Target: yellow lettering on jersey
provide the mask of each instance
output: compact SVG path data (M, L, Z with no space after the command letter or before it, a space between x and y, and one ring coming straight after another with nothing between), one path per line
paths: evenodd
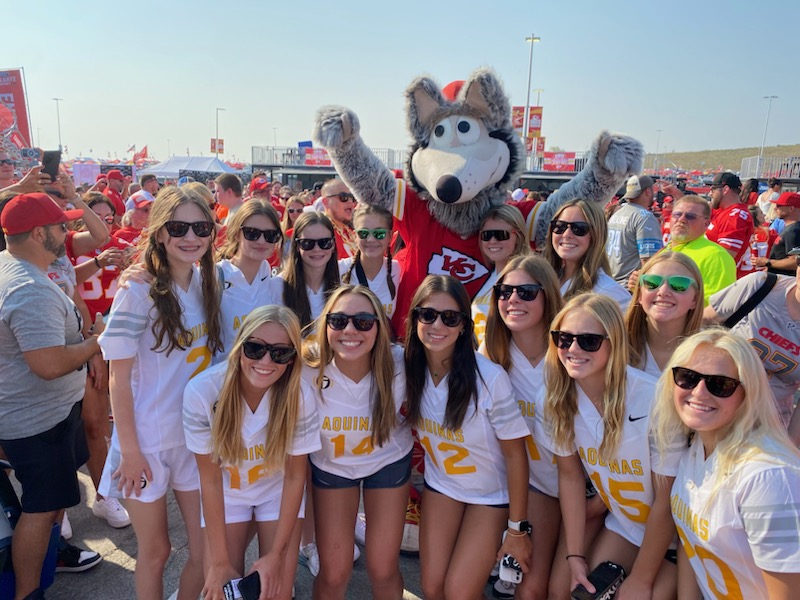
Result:
M422 419L419 429L421 429L438 437L460 443L464 442L463 432L460 428L454 431L447 428L441 424L430 419Z
M630 520L639 523L646 523L650 508L648 505L639 500L634 497L627 496L623 496L623 492L637 494L644 494L644 486L641 482L629 481L620 481L608 478L608 483L609 489L606 491L599 473L594 472L589 476L605 505L613 512L615 512L609 501L609 493L615 503L619 506L618 510Z
M323 420L321 427L322 430L329 431L371 431L371 422L370 417L355 417L351 416L347 417L334 417L331 421L331 418L326 416Z
M690 530L704 541L708 541L709 537L709 524L707 519L702 518L697 514L675 493L670 499L672 513L676 518L690 528Z
M388 305L383 305L384 310L387 315L392 314L393 314L393 307L394 309L393 303L389 303Z
M370 421L369 417L362 417L359 419L358 430L363 431L369 431L370 429L369 421Z
M330 418L326 416L323 421L321 428L323 430L331 431L331 427Z
M234 331L238 331L238 330L241 326L241 319L239 316L235 316L237 317L234 317L233 328Z
M689 561L696 557L700 560L706 575L706 581L709 588L717 599L743 600L742 591L733 571L730 566L704 547L699 545L693 546L680 526L675 526L680 540ZM711 572L718 572L722 577L725 590L719 590L714 580L711 575ZM714 563L715 568L710 569L705 566L707 561Z
M527 402L523 400L518 400L518 404L520 408L521 413L523 417L535 417L535 404L532 402Z
M591 465L597 465L603 467L607 467L611 473L629 475L642 476L644 471L640 460L634 460L629 463L626 459L619 460L615 459L610 462L607 462L600 458L599 451L595 448L584 449L583 447L578 447L578 453L581 460Z
M633 470L633 474L639 476L643 476L644 472L642 465L640 460L633 460L632 463Z
M444 457L442 464L445 470L448 475L455 475L472 473L477 471L476 465L459 465L458 463L468 458L470 453L466 448L457 445L442 441L436 447L441 453L450 453L449 456ZM426 436L420 438L420 444L424 447L426 452L430 457L434 465L438 467L439 463L429 438Z

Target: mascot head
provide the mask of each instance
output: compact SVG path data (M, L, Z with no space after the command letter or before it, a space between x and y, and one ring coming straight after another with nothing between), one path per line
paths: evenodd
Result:
M415 80L406 91L408 128L415 141L410 152L407 171L410 183L417 191L428 195L431 200L448 205L470 203L480 196L491 204L502 203L503 197L502 186L517 176L525 159L521 142L512 127L510 105L499 81L490 69L482 69L475 72L468 80L451 83L442 90L430 79L425 77Z

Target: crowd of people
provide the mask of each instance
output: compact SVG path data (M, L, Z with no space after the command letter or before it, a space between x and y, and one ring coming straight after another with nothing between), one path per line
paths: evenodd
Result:
M256 172L248 187L234 174L162 187L152 175L133 182L114 169L81 191L64 172L54 182L37 168L0 190L4 250L0 255L0 444L22 488L22 512L14 526L12 556L18 600L44 598L40 573L53 524L61 526L57 571L82 571L96 566L103 557L66 541L73 535L65 510L81 502L76 470L85 464L95 488L91 511L114 527L133 526L138 546L134 585L139 599L164 598L164 567L170 553L166 498L172 489L187 533L189 554L180 576L178 599L223 599L226 582L257 571L263 598L292 598L298 558L312 571L316 599L343 598L363 545L373 598L402 599L401 549L419 551L421 593L429 599L483 598L488 581L496 598L567 599L578 585L594 594L592 572L609 561L625 570L617 598L792 598L800 583L800 419L795 403L800 380L800 247L800 195L771 180L764 195L732 173L718 173L706 198L644 175L631 177L621 198L604 207L578 198L558 207L544 248L532 248L517 202L547 202L517 190L483 219L478 241L489 275L474 299L455 277L428 274L413 294L409 311L393 321L405 248L389 212L357 200L342 179L329 179L299 193ZM517 585L499 577L503 557L511 555L524 575ZM255 537L260 558L248 566L244 552Z

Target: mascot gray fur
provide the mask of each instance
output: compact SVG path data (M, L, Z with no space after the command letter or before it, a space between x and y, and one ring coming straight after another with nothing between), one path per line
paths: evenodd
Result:
M510 104L498 79L491 70L486 68L475 71L451 99L446 99L438 85L428 77L417 78L405 91L407 124L413 139L404 180L397 180L393 173L366 145L360 135L360 123L355 113L341 106L325 106L318 111L313 136L315 142L327 149L338 173L360 201L390 210L408 249L401 270L402 275L394 321L395 329L400 335L414 291L428 273L452 275L463 282L471 296L475 295L490 273L482 263L477 241L477 232L484 217L491 208L506 201L506 189L513 186L524 164L524 150L512 127ZM592 144L584 169L543 203L518 205L526 219L531 238L537 248L543 248L547 237L549 223L559 206L571 198L580 197L605 204L629 175L641 172L644 154L642 144L630 137L603 131Z

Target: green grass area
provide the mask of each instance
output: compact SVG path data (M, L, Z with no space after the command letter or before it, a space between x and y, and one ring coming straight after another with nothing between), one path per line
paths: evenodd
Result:
M750 147L746 148L711 150L692 152L677 152L660 154L659 161L660 168L674 168L672 163L683 169L692 170L708 170L713 171L726 170L739 171L741 167L741 162L743 158L758 156L760 147ZM800 144L793 145L773 146L764 148L764 157L784 158L794 156L800 156ZM645 167L648 171L654 167L655 154L646 154Z

